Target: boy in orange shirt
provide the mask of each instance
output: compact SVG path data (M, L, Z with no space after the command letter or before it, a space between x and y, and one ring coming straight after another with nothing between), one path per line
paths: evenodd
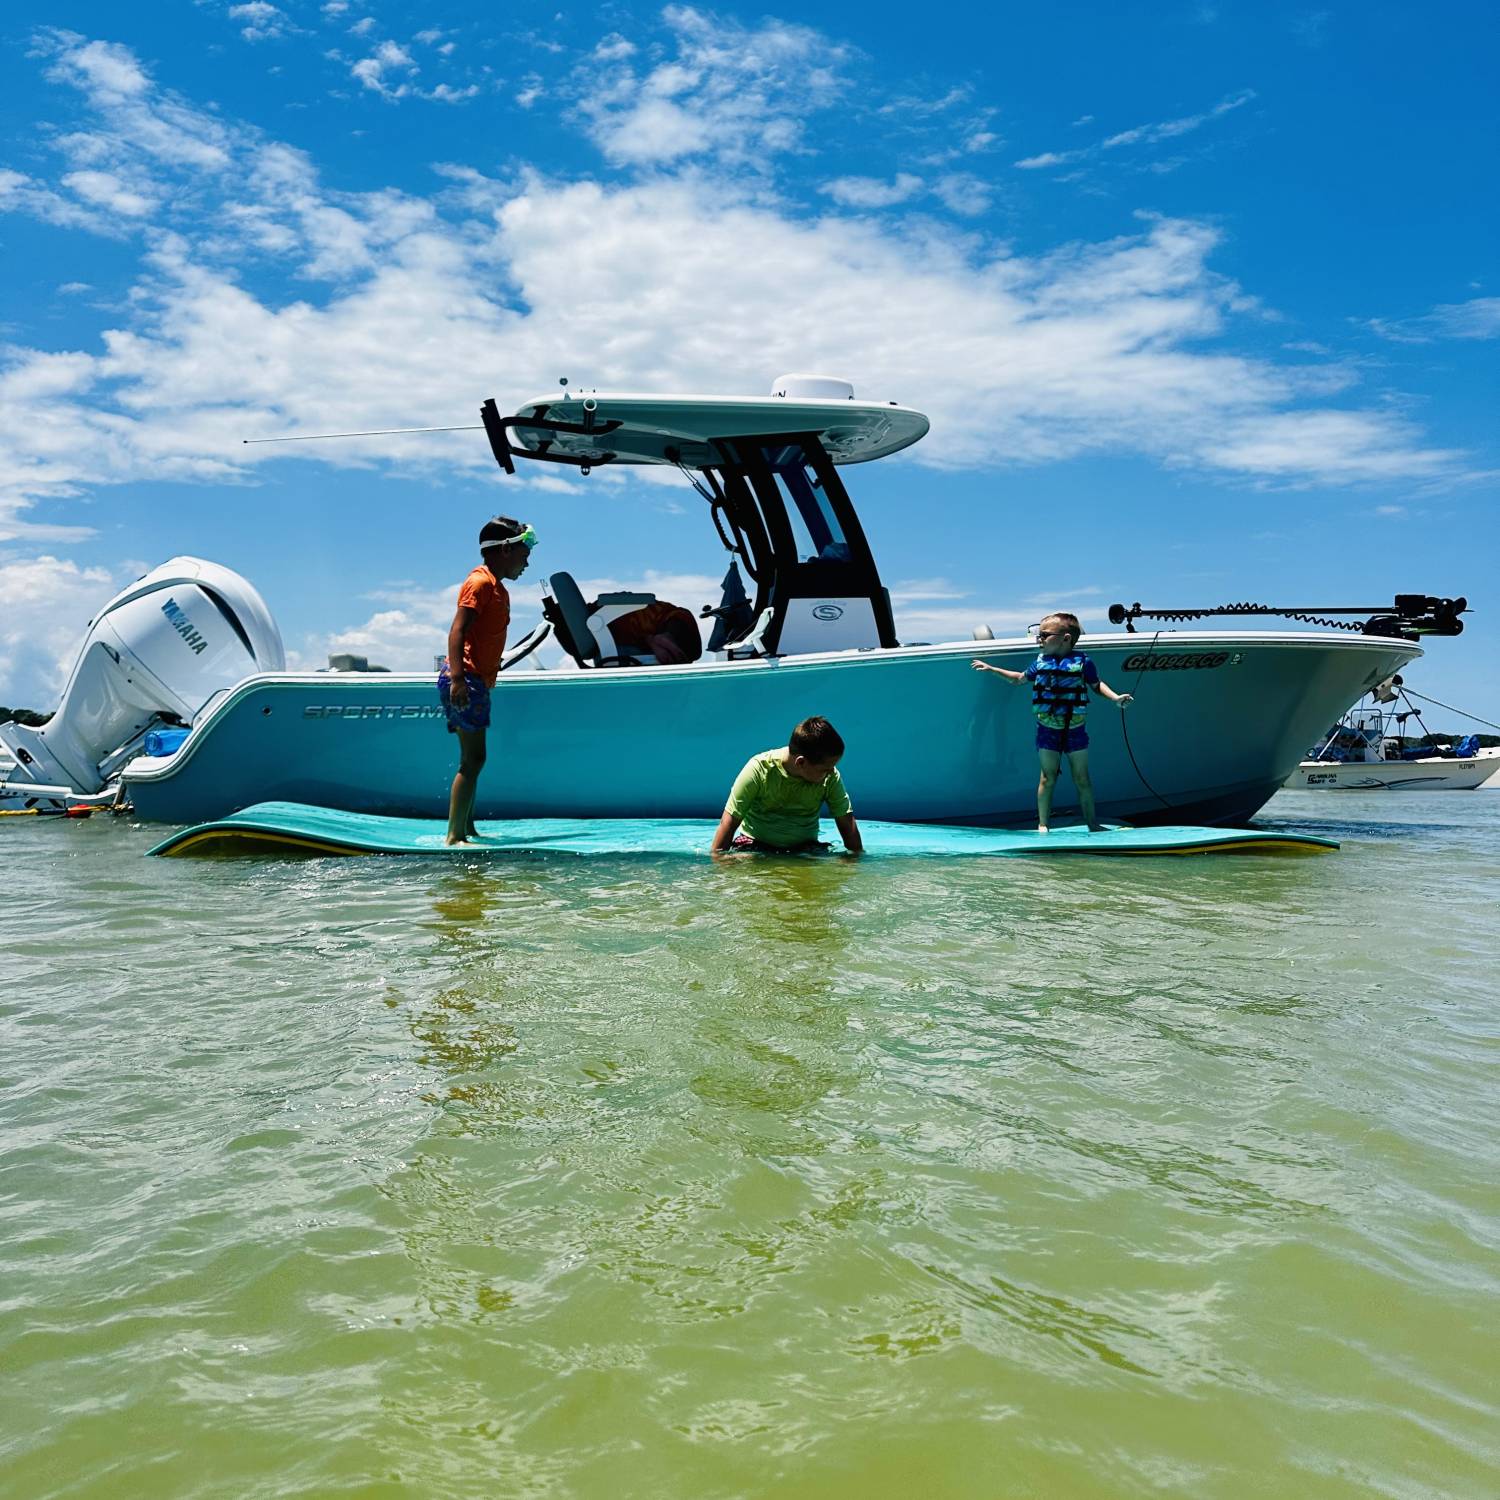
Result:
M531 526L506 517L494 517L482 527L479 539L482 564L471 571L459 590L456 613L448 635L448 655L441 668L437 685L450 732L458 736L461 762L451 785L447 845L463 845L479 838L473 816L478 777L486 761L486 733L491 721L490 691L497 678L509 624L510 604L505 582L517 580L525 570L537 538ZM457 675L451 670L454 661L462 665Z

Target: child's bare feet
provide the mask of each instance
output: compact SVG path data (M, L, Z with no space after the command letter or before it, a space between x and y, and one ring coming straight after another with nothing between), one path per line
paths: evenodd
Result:
M1043 824L1039 824L1037 830L1038 834L1046 834L1050 832L1048 825Z
M1095 822L1088 824L1088 831L1093 832L1100 832L1107 831L1103 824Z

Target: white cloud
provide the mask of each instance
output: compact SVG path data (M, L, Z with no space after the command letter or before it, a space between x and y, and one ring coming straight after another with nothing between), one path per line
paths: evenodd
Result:
M288 24L287 17L274 5L265 0L247 0L247 3L231 5L227 13L230 19L242 22L241 34L246 40L254 42L276 38L284 34Z
M1366 324L1378 335L1392 342L1405 343L1425 343L1444 338L1478 340L1500 337L1500 297L1483 297L1456 304L1441 304L1422 317L1399 320L1369 319Z
M845 206L860 208L881 208L905 202L922 189L922 178L909 173L898 173L894 179L888 182L883 179L855 176L840 177L823 184L819 191Z
M1451 450L1420 448L1416 437L1390 418L1362 412L1307 411L1270 413L1242 418L1229 424L1222 439L1207 442L1203 456L1228 468L1241 470L1271 479L1303 480L1311 468L1327 480L1374 481L1431 477L1453 469L1463 456Z
M120 586L108 571L99 567L80 568L75 562L50 555L26 558L0 552L0 704L51 711L93 612Z
M406 50L395 42L385 41L378 46L373 53L351 65L351 73L362 85L389 100L398 100L412 91L408 80L393 81L392 75L398 73L411 74L418 71L418 66Z
M64 139L58 143L65 148L72 142L82 142L91 160L97 160L102 146L113 152L132 151L163 166L204 171L222 170L229 162L227 130L210 116L185 104L179 96L154 87L127 48L104 42L86 42L72 33L56 30L40 34L38 44L57 58L47 76L77 87L100 117L102 131Z
M1085 149L1059 152L1045 152L1016 161L1014 165L1021 170L1037 170L1070 164L1082 159L1089 154Z
M1196 130L1209 121L1218 118L1251 102L1256 96L1255 90L1246 89L1223 99L1210 109L1199 114L1133 128L1108 137L1102 143L1103 149L1108 150L1127 145L1157 142L1178 137Z
M925 219L885 222L834 212L807 218L691 174L614 186L526 177L506 184L450 167L436 195L331 192L304 153L204 116L146 82L129 55L73 40L56 65L99 118L87 141L120 127L117 152L158 172L163 194L125 311L88 351L0 350L0 525L26 535L28 505L140 479L245 482L270 458L341 467L392 465L419 472L487 472L491 462L482 441L462 435L246 449L244 436L465 422L485 395L510 403L549 387L561 367L601 387L758 392L783 368L848 372L863 395L901 399L930 412L935 428L914 461L952 467L1039 462L1112 451L1280 484L1447 476L1462 463L1387 412L1320 408L1355 372L1239 355L1222 343L1246 299L1211 267L1220 233L1192 221L1145 220L1134 235L1025 258L944 232ZM12 173L0 175L0 204L44 216L60 211L52 187ZM671 99L700 97L702 81L681 57L657 84ZM240 268L257 267L253 292Z
M843 86L837 73L846 53L810 28L770 19L753 28L682 5L668 5L661 14L674 39L676 56L638 77L616 45L599 54L580 75L575 86L593 138L611 162L640 166L661 166L711 156L721 164L762 171L774 155L800 147L803 117L834 102Z
M617 33L612 33L600 40L593 50L592 56L599 61L618 61L634 55L637 49L632 43Z
M1059 151L1042 152L1017 161L1013 164L1021 170L1038 170L1073 164L1096 157L1101 152L1134 145L1159 143L1191 133L1207 123L1242 107L1258 97L1254 90L1246 89L1224 98L1211 108L1198 114L1140 126L1116 133L1093 145ZM1151 170L1170 171L1181 165L1181 159L1152 165ZM1093 115L1084 115L1072 123L1076 127L1092 122Z
M932 188L933 194L953 213L966 217L974 217L986 213L991 206L992 192L988 184L971 174L955 173L942 176L935 181Z
M128 189L115 174L89 170L66 174L62 179L63 184L79 197L91 204L128 218L138 218L151 212L156 205L155 197Z

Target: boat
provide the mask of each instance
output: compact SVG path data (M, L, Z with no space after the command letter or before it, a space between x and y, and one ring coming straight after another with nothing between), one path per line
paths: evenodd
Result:
M1500 774L1500 746L1481 747L1473 734L1450 744L1408 743L1407 723L1414 718L1428 736L1400 676L1378 685L1327 731L1287 779L1285 786L1292 790L1348 791L1402 791L1475 790ZM1406 708L1394 707L1404 700Z
M661 665L613 647L606 621L651 594L586 598L566 571L547 578L542 621L508 650L495 691L489 758L475 811L482 818L696 818L716 816L742 763L812 713L829 717L849 744L844 770L863 818L1009 828L1035 819L1034 726L1025 699L970 668L971 657L1020 670L1036 655L1029 635L929 643L899 640L887 590L843 476L851 467L888 459L926 436L927 417L895 402L856 400L852 385L826 377L785 376L766 397L714 397L566 391L527 402L510 416L486 400L480 422L502 473L527 465L564 465L581 476L606 465L650 464L680 469L730 559L719 600L701 602L708 649L694 664ZM445 814L455 758L431 676L392 672L287 672L271 614L248 581L216 564L174 558L96 619L56 719L11 746L26 776L128 801L144 821L198 824L266 801L299 802L356 812L431 818ZM1232 824L1247 821L1282 784L1316 734L1362 694L1421 655L1415 615L1351 630L1183 629L1089 635L1085 644L1105 679L1137 700L1125 716L1101 703L1089 719L1099 816L1139 824ZM176 727L171 743L145 754L152 727ZM539 671L538 647L551 640L562 660Z

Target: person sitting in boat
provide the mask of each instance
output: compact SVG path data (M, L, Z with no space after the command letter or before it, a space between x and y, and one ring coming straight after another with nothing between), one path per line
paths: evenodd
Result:
M974 659L971 666L978 671L994 672L1014 683L1030 682L1033 694L1033 711L1037 720L1036 742L1041 770L1037 796L1039 834L1049 832L1051 808L1062 756L1067 756L1085 823L1090 831L1102 831L1103 825L1098 822L1087 757L1088 740L1085 722L1089 693L1100 694L1123 708L1134 700L1130 694L1118 694L1102 681L1092 660L1075 648L1082 632L1076 615L1058 612L1045 617L1038 626L1039 656L1021 673Z
M673 665L692 663L703 654L703 641L696 621L688 609L663 600L657 600L610 621L607 629L622 652L651 652L659 664Z
M482 527L479 538L482 563L468 574L459 591L455 616L449 632L448 653L440 668L438 688L449 732L458 735L461 759L450 789L450 806L446 844L465 844L479 837L473 815L478 778L486 760L486 733L491 721L490 691L496 680L504 651L510 616L510 600L504 583L518 579L526 568L537 537L531 526L507 517L494 517Z
M826 719L812 716L795 726L787 745L752 756L735 780L710 849L713 854L732 852L814 852L826 848L818 839L820 810L826 804L849 854L862 853L862 839L837 766L845 751L844 741Z

